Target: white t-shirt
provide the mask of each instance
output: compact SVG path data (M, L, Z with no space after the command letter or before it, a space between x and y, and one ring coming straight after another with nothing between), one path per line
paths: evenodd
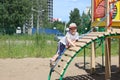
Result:
M69 38L72 42L74 40L78 40L79 39L79 35L77 31L75 34L76 35L73 35L69 32L67 32L65 36L65 37L62 38L59 42L63 43L65 45L69 44L66 38Z

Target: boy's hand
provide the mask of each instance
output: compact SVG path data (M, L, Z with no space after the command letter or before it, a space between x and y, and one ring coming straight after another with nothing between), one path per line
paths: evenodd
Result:
M76 47L76 45L74 44L71 46Z
M66 45L66 48L70 48L70 45Z

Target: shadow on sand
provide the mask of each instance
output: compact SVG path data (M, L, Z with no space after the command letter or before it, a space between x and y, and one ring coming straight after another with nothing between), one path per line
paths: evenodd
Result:
M75 63L75 66L80 69L83 69L89 74L83 75L69 76L64 78L63 80L105 80L105 67L104 67L98 63L97 64L96 69L94 73L90 74L90 67L89 70L87 66L85 69L85 66L80 66L80 63ZM118 67L116 65L112 65L111 68L111 79L108 80L120 80L120 72L117 71L119 70ZM87 65L90 63L85 64Z

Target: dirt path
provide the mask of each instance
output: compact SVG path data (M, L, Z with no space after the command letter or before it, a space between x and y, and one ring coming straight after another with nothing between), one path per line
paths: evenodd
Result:
M0 59L0 80L47 80L50 68L49 67L49 58L25 58L23 59ZM82 68L83 64L82 65L83 61L83 58L81 57L77 57L71 64L68 69L65 75L65 79L69 78L68 80L70 80L70 77L72 78L73 77L80 77L85 75L88 74L87 71ZM118 65L118 57L112 57L112 65L116 70L116 68ZM115 75L114 73L112 78L114 78L114 79L112 80L118 80L120 79L119 75L113 76ZM97 60L96 64L101 64L101 58L99 57L95 59ZM97 75L92 75L90 76L96 79L94 80L98 80L96 76L101 77ZM90 59L91 58L87 58L86 61L89 63ZM87 69L89 68L89 64L88 63L86 66L86 70ZM55 76L53 72L53 76L54 78L57 77L55 73ZM80 65L78 66L74 65L77 63ZM103 77L104 77L104 75L100 75ZM117 77L115 78L113 77ZM103 80L102 78L101 80Z

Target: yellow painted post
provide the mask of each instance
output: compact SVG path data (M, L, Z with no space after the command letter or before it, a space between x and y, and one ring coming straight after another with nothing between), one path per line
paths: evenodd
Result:
M120 1L116 1L118 2L115 4L117 8L117 13L114 19L112 20L116 21L120 21Z

